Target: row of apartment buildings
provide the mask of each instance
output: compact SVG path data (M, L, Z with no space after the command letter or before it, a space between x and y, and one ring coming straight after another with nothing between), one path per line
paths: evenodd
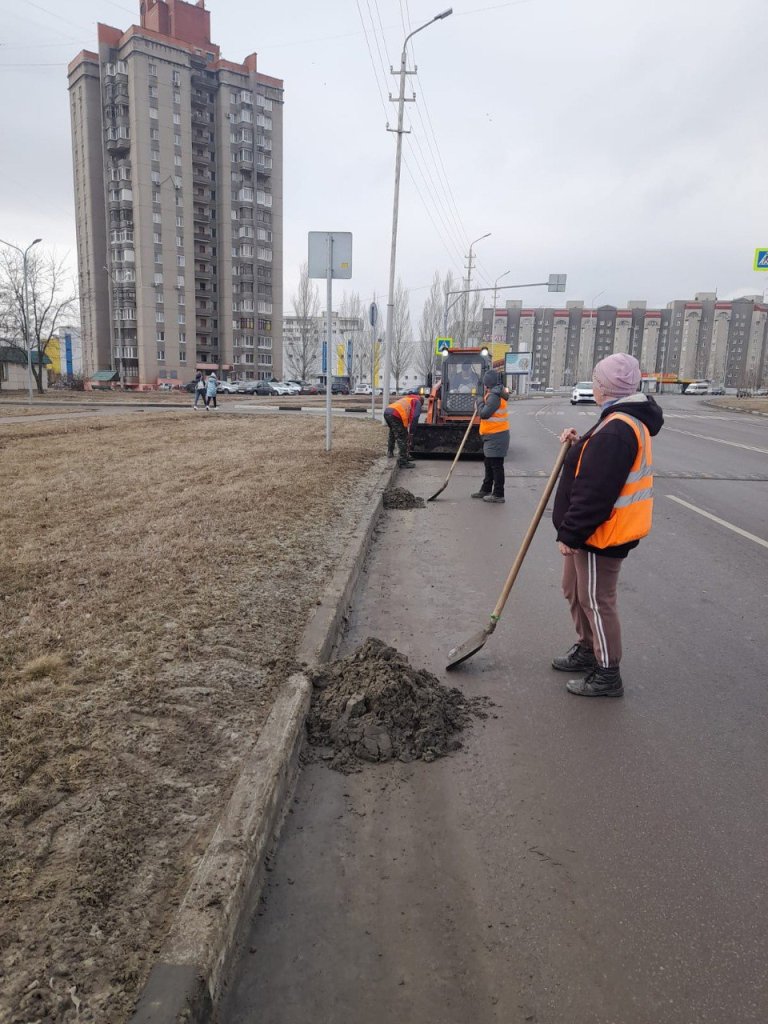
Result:
M589 380L595 363L613 352L625 352L636 356L645 375L664 375L667 379L686 380L707 379L731 388L764 386L768 378L768 306L761 296L748 296L730 301L719 301L714 293L697 293L694 300L671 301L664 309L649 309L645 301L631 301L623 308L606 305L591 310L578 301L566 303L565 308L525 308L520 301L507 301L505 308L483 310L483 340L493 342L495 357L504 350L532 352L531 384L541 387L566 387L578 380Z
M164 381L187 381L198 368L244 378L281 376L283 214L282 209L282 81L259 72L255 53L239 64L224 60L210 37L210 15L203 0L141 0L140 23L125 31L98 24L98 52L82 51L68 68L84 361L88 372L116 370L129 386L146 389Z

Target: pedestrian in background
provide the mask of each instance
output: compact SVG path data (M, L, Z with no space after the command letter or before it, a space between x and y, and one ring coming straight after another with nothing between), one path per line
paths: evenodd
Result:
M483 376L484 396L476 399L476 409L479 420L479 432L483 442L483 448L485 475L479 491L472 494L472 498L481 499L488 503L505 503L505 480L504 461L508 451L510 438L509 427L508 400L509 393L503 383L502 376L498 371L490 369Z
M602 412L597 424L580 437L573 427L560 434L561 443L571 442L554 502L553 518L559 549L564 557L562 587L573 618L577 641L564 656L553 659L552 668L571 673L587 673L583 678L569 680L565 686L571 694L594 697L622 697L624 690L619 668L622 655L621 630L617 606L617 583L623 559L651 529L653 501L652 438L663 426L662 410L651 396L637 392L642 374L636 358L619 352L600 361L593 370L593 395Z
M205 403L206 411L208 411L212 402L213 409L217 409L217 386L218 382L215 372L212 372L208 378L206 386L205 399Z
M404 468L413 468L415 463L410 456L410 448L413 435L421 413L422 405L421 398L416 395L410 395L393 402L384 410L384 419L389 429L387 451L388 458L394 456L395 445L397 445L399 454L399 467Z
M205 398L206 384L203 372L202 371L198 371L195 378L194 397L194 402L193 407L195 411L198 407L198 402L202 399L205 405Z

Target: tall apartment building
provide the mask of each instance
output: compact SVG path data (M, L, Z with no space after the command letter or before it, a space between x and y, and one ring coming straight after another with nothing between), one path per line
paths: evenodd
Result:
M256 53L240 64L224 60L210 37L210 15L203 0L141 0L139 24L124 30L98 24L98 52L82 51L68 68L71 117L83 348L86 374L113 369L132 387L149 388L164 380L189 381L198 367L240 379L281 377L281 354L283 226L282 207L282 81L258 72Z
M590 378L596 362L615 351L635 355L645 375L664 375L667 379L684 380L708 379L732 387L756 387L768 385L768 306L760 296L749 296L728 302L718 301L715 293L698 293L693 301L675 300L662 309L648 309L644 301L629 301L624 309L606 305L587 310L581 302L568 302L563 310L548 307L526 308L518 300L507 301L505 309L483 310L483 336L494 339L494 357L503 350L532 352L531 383L541 387L559 387Z

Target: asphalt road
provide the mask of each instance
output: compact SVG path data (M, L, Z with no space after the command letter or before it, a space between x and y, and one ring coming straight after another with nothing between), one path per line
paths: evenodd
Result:
M768 1019L768 837L767 678L768 536L768 421L709 409L696 398L666 398L667 426L655 443L656 509L654 532L626 562L620 581L626 697L618 701L590 701L569 695L548 660L571 644L569 613L559 590L560 559L549 519L543 521L497 631L480 654L446 678L445 653L485 623L558 450L554 435L568 424L583 430L596 412L558 401L514 408L506 506L490 506L468 499L482 471L477 463L461 464L445 495L423 510L386 513L351 619L346 649L375 634L445 680L495 700L494 716L474 728L460 753L431 764L374 766L347 778L317 764L304 769L262 901L234 972L221 1019L229 1024L490 1024L764 1024ZM448 472L445 462L426 462L400 482L427 497Z

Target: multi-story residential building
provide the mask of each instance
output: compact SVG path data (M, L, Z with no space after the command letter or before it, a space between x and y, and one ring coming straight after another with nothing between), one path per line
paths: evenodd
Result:
M83 373L82 343L79 327L69 325L59 327L55 336L51 338L46 348L46 354L51 361L50 372L67 377L80 377Z
M326 312L313 317L284 316L282 328L285 373L291 376L308 379L323 377L322 364L323 345L327 338L327 321ZM367 371L366 356L370 361L370 340L362 318L345 316L333 311L331 321L333 350L332 375L362 378Z
M86 374L113 368L130 387L149 388L164 380L189 380L198 367L241 379L281 377L282 269L282 81L259 72L255 53L239 64L224 60L210 37L210 15L203 0L141 0L139 24L124 30L98 24L98 52L82 51L69 66L69 78L83 347Z
M606 305L587 310L581 302L568 302L565 308L524 308L518 300L507 301L505 309L484 310L483 331L485 338L493 337L494 358L499 358L502 350L532 352L531 384L541 387L559 387L590 378L595 362L614 352L628 352L638 359L645 375L683 381L707 378L730 387L756 387L768 384L768 306L760 296L749 296L728 302L719 302L714 293L698 293L693 301L675 300L664 309L647 309L645 301L630 301L624 309Z

